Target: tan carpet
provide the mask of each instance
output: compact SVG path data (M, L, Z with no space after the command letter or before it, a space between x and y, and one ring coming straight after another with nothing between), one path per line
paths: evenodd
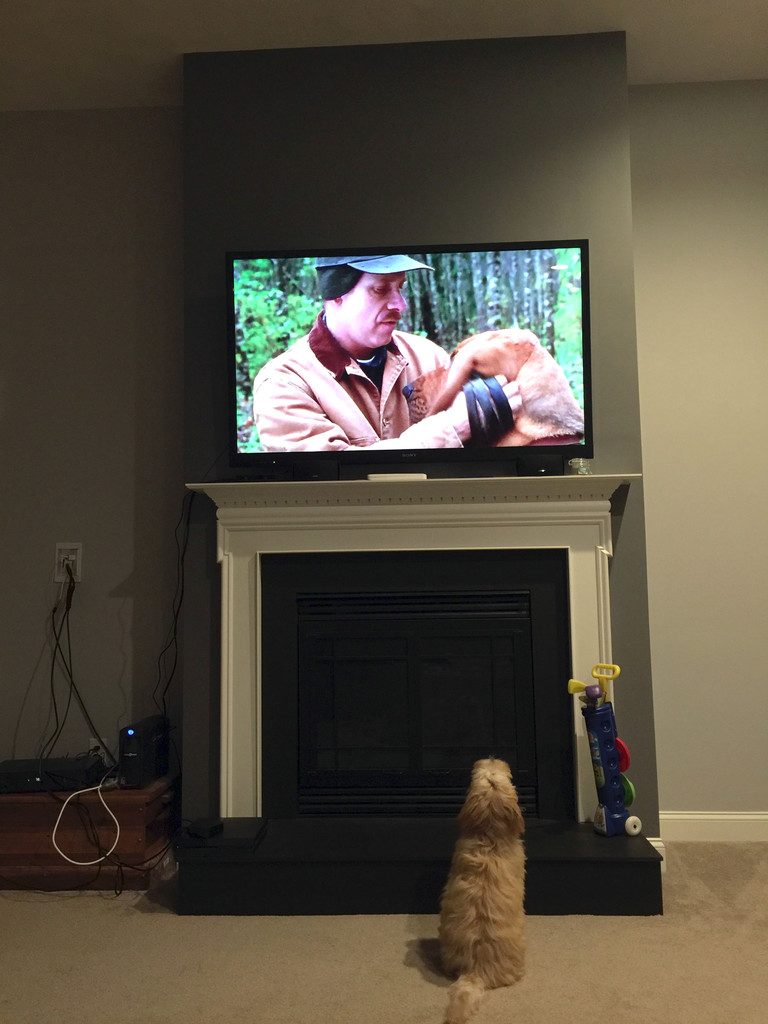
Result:
M286 918L178 917L168 907L167 883L148 895L0 893L0 1022L6 1024L87 1024L114 1020L122 1024L329 1024L440 1024L448 986L437 965L436 916ZM764 1024L768 1019L768 844L690 844L669 844L664 886L666 914L656 918L534 917L528 920L529 962L527 977L518 987L488 994L475 1020L479 1024L605 1022L609 1024Z

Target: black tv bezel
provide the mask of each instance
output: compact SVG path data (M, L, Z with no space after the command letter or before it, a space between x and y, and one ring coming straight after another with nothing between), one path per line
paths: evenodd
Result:
M496 242L321 248L228 250L225 254L226 299L227 419L227 447L230 470L236 479L244 481L337 480L365 479L369 474L409 473L446 478L483 478L495 476L526 476L563 473L570 458L593 458L594 450L592 403L592 362L590 304L589 239L565 239L502 243ZM236 334L234 292L234 264L236 260L317 257L340 254L361 256L395 251L407 254L431 253L516 251L541 248L580 248L581 257L582 345L585 428L583 442L569 445L500 448L400 449L317 452L242 452L238 450L237 429Z

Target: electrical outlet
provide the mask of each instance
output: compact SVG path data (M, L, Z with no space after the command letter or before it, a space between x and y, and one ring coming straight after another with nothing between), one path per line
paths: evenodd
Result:
M82 543L70 543L60 542L56 544L54 574L54 582L68 582L69 578L65 566L70 565L75 582L82 582L82 563L83 547Z

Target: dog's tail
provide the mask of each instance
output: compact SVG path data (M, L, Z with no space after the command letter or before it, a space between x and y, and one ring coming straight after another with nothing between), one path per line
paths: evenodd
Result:
M463 974L449 987L449 1002L445 1018L444 1024L464 1024L478 1009L485 990L485 986L481 978L475 974Z

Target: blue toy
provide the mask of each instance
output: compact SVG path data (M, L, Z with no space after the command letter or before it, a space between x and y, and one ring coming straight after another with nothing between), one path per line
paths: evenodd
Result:
M591 685L572 678L568 684L568 693L579 694L586 726L597 792L598 804L593 823L595 831L608 836L623 834L638 835L643 824L639 818L628 813L627 808L634 802L635 788L624 773L630 764L629 749L618 736L612 703L608 699L608 684L617 678L622 670L615 664L597 663L590 674L597 681Z

